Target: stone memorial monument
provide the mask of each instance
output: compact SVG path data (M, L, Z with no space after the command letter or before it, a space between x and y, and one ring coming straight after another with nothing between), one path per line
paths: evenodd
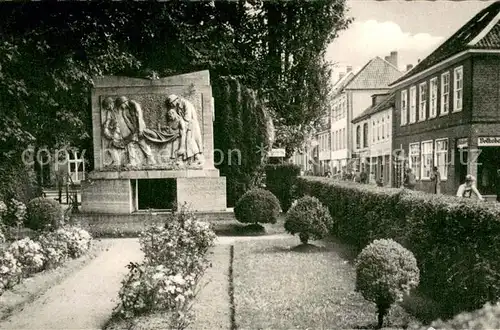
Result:
M214 167L213 132L214 107L208 70L154 80L109 76L96 79L91 93L93 132L94 162L94 171L89 174L89 180L82 187L82 213L128 214L143 210L158 210L175 208L187 202L194 211L209 212L226 211L226 179L219 176L219 171Z

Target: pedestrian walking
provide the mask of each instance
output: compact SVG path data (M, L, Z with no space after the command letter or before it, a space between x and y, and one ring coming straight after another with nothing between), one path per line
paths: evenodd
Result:
M468 174L465 179L465 183L461 184L458 189L457 192L456 196L462 198L472 198L472 194L474 193L479 200L484 201L484 199L478 190L475 185L475 179L472 175Z
M439 168L435 166L434 168L433 166L433 170L430 177L432 185L432 193L435 194L440 194L440 187L441 179L441 175L438 169Z

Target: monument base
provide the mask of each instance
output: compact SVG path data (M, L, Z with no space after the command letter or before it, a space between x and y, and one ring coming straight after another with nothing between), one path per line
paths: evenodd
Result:
M82 183L82 202L81 209L82 213L117 214L130 214L139 211L159 209L167 209L156 205L175 205L179 208L186 203L193 212L221 212L226 211L226 177L205 176L203 177L183 177L156 179L145 179L141 178L129 179L122 178L118 179L96 179ZM155 190L151 189L151 185L147 185L148 191L138 180L146 180L160 182L167 180L174 182L175 192L161 190L161 186ZM167 201L161 200L169 197L173 200Z

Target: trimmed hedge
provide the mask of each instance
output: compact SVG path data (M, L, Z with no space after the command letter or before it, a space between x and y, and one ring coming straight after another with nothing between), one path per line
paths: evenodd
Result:
M354 245L359 251L375 239L391 238L410 250L416 257L421 274L420 290L442 306L445 313L450 316L462 311L470 311L481 307L487 302L497 301L500 296L500 204L458 199L452 196L434 195L400 189L375 187L346 182L336 182L323 178L298 178L297 189L301 194L315 196L328 207L334 220L333 234L345 242Z
M270 164L265 166L266 180L266 188L274 194L279 199L283 212L288 211L294 199L294 188L296 184L297 178L300 174L300 167L293 164L284 164L272 165Z

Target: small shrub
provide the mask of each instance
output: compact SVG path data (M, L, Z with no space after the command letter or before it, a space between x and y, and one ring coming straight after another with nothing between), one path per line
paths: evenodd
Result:
M24 275L29 275L37 272L41 270L44 264L45 259L41 245L37 242L34 241L29 238L25 238L14 242L8 247L8 252L11 253L21 266Z
M66 226L55 231L54 239L60 242L66 243L68 253L69 257L73 258L77 258L83 255L87 251L89 250L92 240L91 235L85 230L75 226Z
M410 290L416 287L419 282L419 271L416 260L412 253L393 240L389 239L383 239L374 241L362 250L356 261L356 290L362 293L363 297L368 300L373 302L377 305L378 321L379 328L382 327L384 317L388 312L393 303L402 301L405 294L409 294Z
M284 226L286 231L292 235L299 234L300 239L303 244L307 244L309 239L321 239L328 235L328 234L333 222L328 210L317 198L309 196L304 196L293 203L291 208L287 212Z
M4 293L8 289L19 282L21 278L22 272L22 267L18 260L14 256L13 254L5 250L0 252L0 295Z
M18 227L22 225L25 220L26 216L26 205L23 203L15 199L9 199L6 204L6 209L3 213L2 219L4 224L10 227Z
M239 222L246 223L269 223L273 224L276 223L280 212L280 204L278 199L269 191L259 188L248 190L240 199L239 199L234 210L235 217Z
M122 283L122 287L119 292L119 296L121 303L121 307L118 311L121 316L128 318L155 311L164 310L168 310L183 311L187 310L187 305L194 296L195 277L188 275L184 276L172 274L172 269L163 265L155 265L130 263L129 266L130 271L126 278Z
M61 207L57 201L40 197L31 200L28 204L27 209L27 217L25 223L26 227L36 231L41 230L57 230L62 224L63 215Z
M164 226L152 226L140 234L139 239L142 251L144 252L146 261L150 264L157 265L167 265L174 274L203 274L208 262L206 259L206 254L209 248L213 246L216 238L215 234L208 223L197 221L193 213L182 207L180 211L172 215L172 217L166 221Z
M52 269L57 267L61 265L66 261L69 256L69 252L68 243L65 241L60 239L60 236L55 232L49 232L43 234L38 237L38 240L42 248L45 259L44 269Z

